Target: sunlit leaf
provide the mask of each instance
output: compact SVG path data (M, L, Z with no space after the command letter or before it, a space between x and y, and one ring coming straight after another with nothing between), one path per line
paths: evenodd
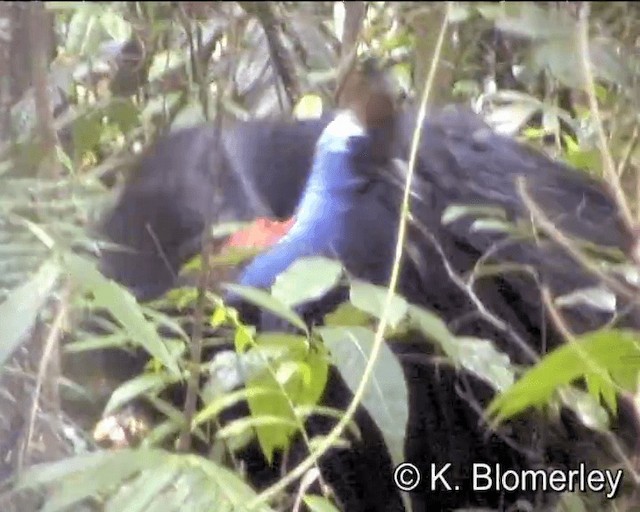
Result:
M339 512L337 508L326 498L321 496L313 495L307 495L303 498L305 503L309 508L311 512Z
M560 386L568 385L582 376L594 373L604 382L612 380L625 389L633 389L636 384L637 373L640 368L640 335L634 331L604 329L579 336L574 343L568 343L556 349L545 357L535 366L529 370L511 387L493 400L489 407L489 412L501 418L507 419L531 407L545 404Z
M320 299L328 292L336 287L342 274L342 266L337 262L326 258L317 257L313 258L305 258L297 260L286 270L277 277L272 287L272 295L291 308L309 301Z

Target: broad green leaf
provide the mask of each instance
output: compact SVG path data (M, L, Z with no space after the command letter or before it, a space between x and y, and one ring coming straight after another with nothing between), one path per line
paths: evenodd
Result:
M321 396L327 381L328 363L318 350L289 351L286 358L272 362L272 372L265 372L247 381L247 390L272 390L271 394L268 398L249 392L247 398L253 419L268 418L281 418L282 424L273 423L257 424L255 428L262 450L268 460L272 459L274 450L287 447L297 428L295 408L300 405L316 405ZM264 340L261 342L259 337L256 350L264 350ZM306 347L306 339L298 339L298 345ZM278 341L275 335L272 341Z
M328 292L336 287L342 274L342 266L337 262L323 257L314 257L312 258L303 258L296 261L286 270L277 277L272 288L272 295L288 306L293 307L314 300L320 299Z
M119 331L102 336L98 336L80 339L80 340L64 344L63 351L67 353L78 353L102 349L113 348L119 348L123 349L126 347L128 340L128 336L123 331Z
M449 17L448 21L451 23L460 23L468 20L471 15L472 8L472 4L464 4L460 2L454 2L450 8L449 13Z
M410 319L411 325L417 329L428 338L437 343L445 354L454 360L458 360L459 347L456 343L455 337L449 330L445 323L436 315L428 311L412 304L409 308Z
M531 407L546 404L559 387L568 385L580 377L595 373L601 381L599 386L611 380L625 389L634 389L640 364L640 334L634 331L605 329L586 334L577 338L574 342L565 344L547 355L535 366L525 373L519 381L493 400L488 409L491 414L507 419Z
M387 288L374 285L358 280L351 280L350 299L352 304L363 311L368 313L379 319L381 318L388 291ZM405 299L396 294L393 295L388 312L388 317L389 325L395 329L406 316L408 311L408 304Z
M331 326L366 326L371 323L372 320L370 315L355 306L349 302L341 303L333 312L326 314L324 320L324 325Z
M405 436L409 413L408 408L408 391L403 370L397 358L386 343L383 343L362 399L362 403L380 429L395 465L403 460ZM373 346L375 334L371 331L362 327L320 327L318 332L330 351L332 360L351 391L355 392L360 383Z
M554 509L558 512L590 512L585 503L589 498L589 494L584 494L572 492L564 492L560 498L556 508Z
M134 102L128 99L123 99L121 98L116 101L112 101L105 110L104 112L108 117L110 122L118 126L122 133L126 134L139 126L140 120L140 111L138 106L136 106Z
M246 389L244 388L239 390L219 395L214 398L207 404L205 408L198 412L194 418L192 424L192 428L216 418L222 411L239 403L247 400L248 396L252 395L257 399L264 399L271 394L271 390L258 388Z
M592 67L596 77L611 83L624 87L630 87L632 79L634 75L626 58L624 52L619 52L617 43L615 40L600 36L591 38L589 44L589 48Z
M148 505L156 495L160 494L168 488L172 486L179 475L179 468L172 465L170 466L161 466L149 469L143 472L136 478L126 483L128 484L120 487L118 494L108 501L105 508L105 512L146 512Z

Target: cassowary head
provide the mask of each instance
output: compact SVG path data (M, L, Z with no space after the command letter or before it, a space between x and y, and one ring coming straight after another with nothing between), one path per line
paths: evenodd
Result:
M369 229L365 224L371 225L380 230L380 190L378 173L390 160L395 118L394 98L383 74L370 60L356 68L345 80L339 99L342 109L324 130L317 143L310 175L295 214L295 221L289 232L272 248L254 259L246 268L240 278L240 284L265 288L272 285L276 277L298 259L307 256L320 256L335 257L343 262L352 261L362 267L381 265L380 259L387 254L385 250L375 256L368 254L363 259L363 241L367 241L363 232ZM387 234L393 236L394 231L392 225Z

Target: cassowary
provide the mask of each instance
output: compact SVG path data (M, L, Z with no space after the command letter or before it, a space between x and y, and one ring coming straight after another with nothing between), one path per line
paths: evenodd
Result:
M130 254L104 257L106 272L135 290L142 299L157 295L171 286L181 263L197 249L204 226L217 213L217 220L242 220L267 213L283 218L295 213L296 221L287 235L274 247L251 262L241 275L240 283L265 287L299 256L319 254L337 257L353 275L380 284L386 284L396 236L402 175L391 158L406 158L415 116L410 112L389 117L382 125L369 126L356 109L339 114L332 120L292 123L252 122L221 133L219 151L210 151L216 134L210 127L177 134L151 151L104 225L107 237L139 250ZM631 240L617 217L615 205L602 186L588 177L492 131L478 116L462 108L451 107L433 113L425 120L413 188L410 258L405 258L399 289L410 301L439 313L455 334L492 340L517 363L532 363L531 353L541 354L563 340L548 317L538 289L545 284L555 297L598 284L598 279L580 267L560 245L547 237L539 240L511 239L503 232L478 230L469 215L445 224L442 216L451 204L499 207L511 222L530 218L520 187L561 230L577 238L624 252L629 250ZM570 467L580 460L590 462L601 453L594 443L598 436L584 432L570 414L550 425L533 415L511 423L507 431L492 432L482 421L481 411L493 394L489 385L469 374L438 363L425 340L414 338L411 343L393 344L408 382L410 414L405 451L407 459L428 474L430 468L453 464L447 478L461 486L457 491L417 489L411 494L414 510L450 510L464 506L504 507L520 498L536 502L535 492L478 491L471 488L469 474L473 463L500 464L503 468ZM329 453L322 463L323 477L334 489L345 511L384 511L401 509L399 496L393 485L391 463L378 430L362 408L356 418L363 436L351 449ZM579 303L563 312L572 331L581 332L605 325L614 315ZM481 260L527 266L528 271L480 276L471 288L465 280ZM331 374L322 402L343 409L351 396L336 370ZM249 475L263 485L269 479L257 453L250 453ZM618 316L628 325L638 327L638 311L629 307ZM381 153L379 129L391 126L392 140ZM325 433L331 424L313 419L308 426L311 434ZM242 138L250 132L261 136Z
M418 250L419 260L405 260L399 288L411 301L439 312L457 334L491 339L517 362L532 363L531 357L557 345L562 338L545 318L539 284L549 285L554 295L566 294L599 283L576 264L564 250L551 240L536 241L512 240L496 232L475 231L467 217L445 226L441 218L449 205L499 206L511 221L529 215L518 187L518 178L523 178L523 188L559 229L572 236L628 251L630 240L616 214L615 206L600 184L513 141L496 134L477 117L464 109L449 107L427 119L414 186L415 197L410 241ZM598 451L584 448L598 436L588 433L568 414L560 424L548 425L547 438L538 438L539 420L529 417L511 424L512 434L491 432L478 415L493 394L490 387L476 378L430 360L425 344L416 339L397 346L410 390L410 416L405 456L420 467L425 475L452 462L448 475L459 489L416 490L412 495L414 510L447 510L467 506L501 507L520 499L537 500L533 490L509 492L491 488L481 492L471 487L471 467L478 462L513 469L549 467L572 468L579 462L595 463ZM320 136L309 179L296 212L296 221L291 230L274 248L255 258L241 275L240 283L268 288L279 274L300 257L321 254L337 257L353 275L381 284L388 279L399 214L400 194L391 156L371 158L376 131L362 125L351 111L337 115ZM359 416L364 439L349 453L328 455L321 468L328 467L326 480L335 487L344 510L398 510L397 494L385 484L392 479L387 457L371 462L380 449L380 435L361 409ZM474 292L508 327L488 319L454 278L468 272L490 250L495 261L528 266L531 272L480 279ZM565 312L574 333L594 329L611 319L611 314L582 305ZM336 407L345 406L347 390L336 373L332 375L323 403ZM626 325L638 326L637 310L630 310L625 317ZM373 482L368 465L379 478ZM318 434L311 419L308 429Z

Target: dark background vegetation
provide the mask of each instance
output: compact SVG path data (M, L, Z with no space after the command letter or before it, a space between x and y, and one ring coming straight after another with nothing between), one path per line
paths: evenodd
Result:
M638 138L640 5L634 2L533 3L325 2L64 2L32 3L2 2L0 6L0 479L5 481L0 503L1 510L32 510L45 499L40 491L24 491L28 486L56 483L45 510L59 510L74 503L78 510L91 509L82 499L99 495L107 510L231 509L255 496L236 473L223 471L215 462L150 450L144 458L126 451L88 456L93 445L89 422L61 407L61 393L73 385L61 369L62 337L73 335L83 291L91 287L91 272L59 262L75 248L93 249L96 243L85 231L115 196L137 155L162 134L208 121L273 116L311 116L332 108L336 83L350 51L374 52L389 69L405 102L418 104L434 55L437 36L444 22L448 27L429 101L432 106L462 101L482 113L497 130L521 138L587 173L602 177L618 192L630 219L640 220L640 184ZM499 383L513 371L489 345L479 356L488 379ZM608 428L596 400L581 396L583 420L599 430ZM550 401L550 393L535 389L511 408ZM608 296L597 289L567 299L602 304ZM575 495L561 502L565 510L585 510L586 505ZM33 463L63 461L19 478ZM573 377L543 372L538 375L560 385ZM588 54L580 40L581 18L588 24ZM139 313L122 337L144 328ZM316 510L332 510L327 501L308 499ZM633 510L624 495L614 506L619 510ZM637 279L638 265L628 262L629 279ZM140 381L128 396L142 392L149 383ZM585 79L583 58L589 59L592 76ZM121 297L107 290L105 304ZM612 331L607 339L611 348L618 334ZM11 486L20 481L21 493Z

